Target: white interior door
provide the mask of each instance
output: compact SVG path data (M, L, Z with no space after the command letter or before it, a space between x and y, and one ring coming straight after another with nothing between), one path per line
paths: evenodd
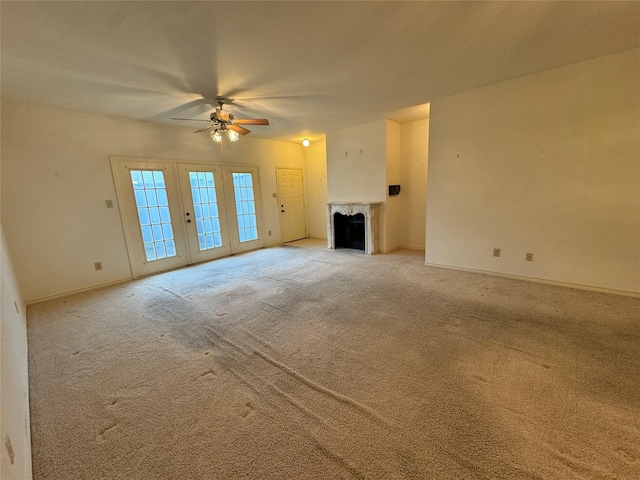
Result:
M256 167L235 167L227 166L224 171L225 179L225 195L228 215L229 231L231 242L231 248L234 253L256 249L264 246L259 184L258 183L258 172Z
M177 167L182 201L183 214L186 230L191 262L196 263L232 254L225 202L224 191L221 171L221 167L216 165L190 164L179 163Z
M190 264L189 254L185 239L185 231L182 219L181 203L173 166L166 163L132 159L119 159L112 162L112 166L131 266L134 278L159 272Z
M278 199L279 198L281 214L281 228L282 242L288 242L306 237L303 177L302 169L277 168Z

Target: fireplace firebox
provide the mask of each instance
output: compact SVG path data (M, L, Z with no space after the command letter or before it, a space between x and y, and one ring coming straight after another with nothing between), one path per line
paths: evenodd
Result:
M340 213L334 213L334 226L335 248L347 248L365 250L365 219L363 214L359 213L355 215L344 215Z

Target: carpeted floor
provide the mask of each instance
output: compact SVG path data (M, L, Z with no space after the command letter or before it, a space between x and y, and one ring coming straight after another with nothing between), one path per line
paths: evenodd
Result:
M424 266L423 252L401 251L386 255L366 256L357 251L283 246L248 253L120 285L30 306L28 311L34 479L400 479L640 479L640 299L565 288Z

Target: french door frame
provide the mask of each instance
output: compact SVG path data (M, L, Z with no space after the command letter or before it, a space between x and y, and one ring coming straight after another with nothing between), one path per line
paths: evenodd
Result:
M110 157L110 161L131 271L133 279L228 255L264 247L265 231L263 216L258 167L248 165L214 164L206 162L130 157ZM123 169L128 171L133 170L162 170L165 174L165 182L176 246L177 255L169 260L165 259L146 261L137 215L137 210L130 180L126 184ZM208 258L204 258L194 251L193 238L195 230L193 223L193 203L186 201L191 195L181 176L185 168L200 169L214 168L219 170L220 185L216 185L218 206L228 232L228 245ZM258 238L251 241L239 242L238 225L232 177L233 173L252 173Z

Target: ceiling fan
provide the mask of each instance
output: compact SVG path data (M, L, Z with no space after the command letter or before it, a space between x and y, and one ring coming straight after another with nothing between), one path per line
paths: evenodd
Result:
M210 122L210 124L194 132L195 133L210 131L209 134L214 142L222 143L222 134L225 133L231 142L235 142L243 135L250 133L250 130L240 125L269 125L268 119L245 119L235 118L233 114L223 109L225 98L217 96L215 100L218 105L214 112L211 113L210 120L177 118L173 117L170 119L174 120L201 121Z

